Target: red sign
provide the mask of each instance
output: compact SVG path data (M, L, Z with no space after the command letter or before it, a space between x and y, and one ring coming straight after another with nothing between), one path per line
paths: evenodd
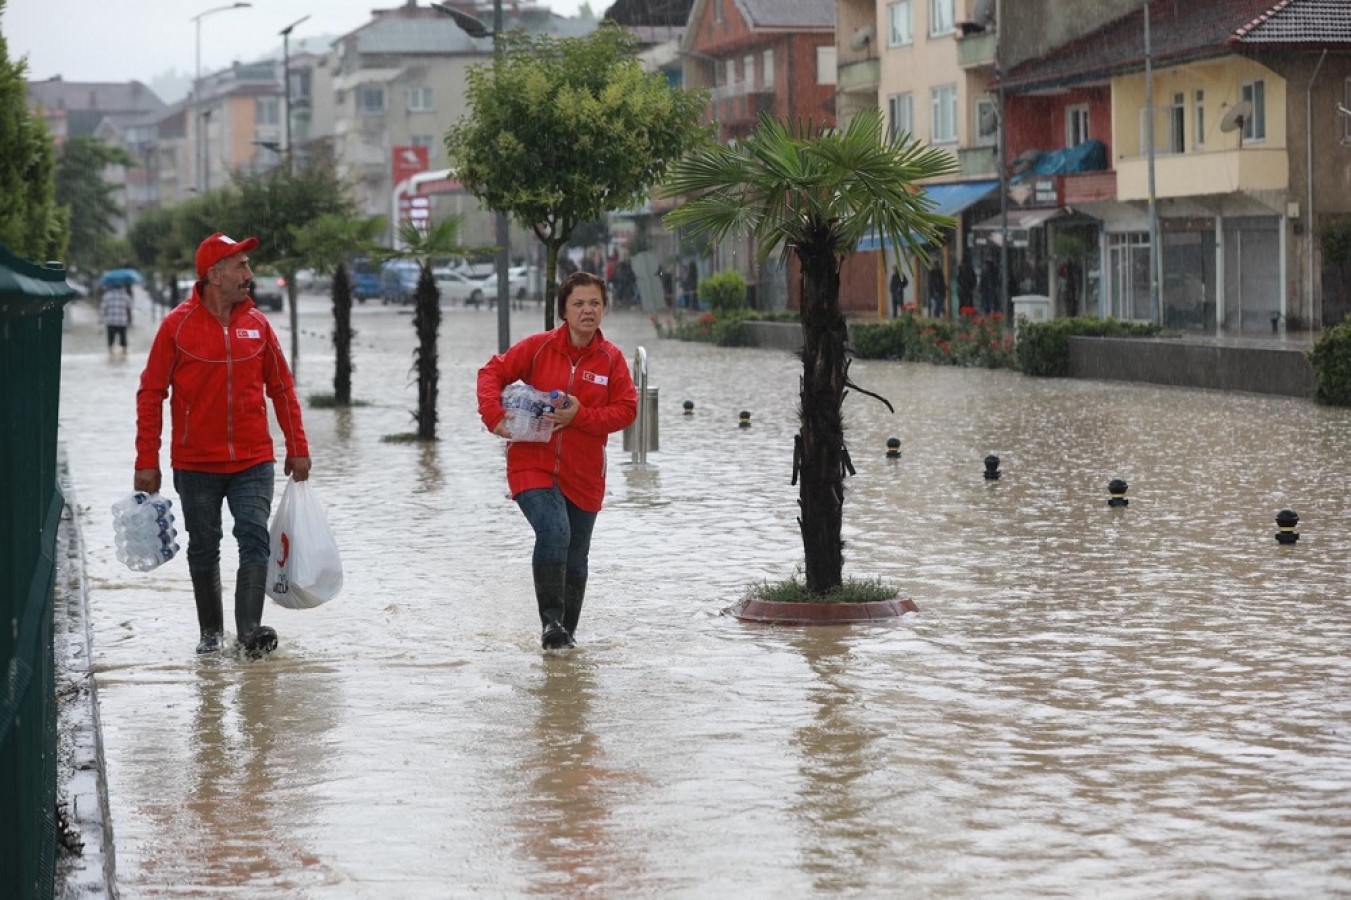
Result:
M424 146L399 146L392 149L392 164L393 186L398 185L414 175L428 170L429 166L428 148Z

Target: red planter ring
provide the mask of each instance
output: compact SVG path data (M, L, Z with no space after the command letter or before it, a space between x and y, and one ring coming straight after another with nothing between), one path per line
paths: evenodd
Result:
M813 625L844 624L894 618L919 610L910 598L894 598L890 600L860 603L796 602L784 602L744 599L731 607L728 612L740 621L781 625Z

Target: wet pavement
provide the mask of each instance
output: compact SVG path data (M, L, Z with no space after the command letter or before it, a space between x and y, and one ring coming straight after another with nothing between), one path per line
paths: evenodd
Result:
M195 612L184 558L144 575L116 562L108 506L131 487L135 387L152 328L138 323L129 360L107 356L92 310L77 304L67 315L60 433L81 528L118 888L123 897L214 896L348 898L487 896L1327 897L1351 894L1351 573L1351 504L1343 483L1351 413L1294 400L868 361L854 364L853 380L895 402L897 414L858 394L845 401L856 476L847 482L846 573L895 582L921 611L886 624L798 629L746 625L721 614L752 582L788 576L802 559L790 465L800 363L788 353L657 341L644 315L615 313L605 330L630 356L643 343L660 396L660 449L638 468L612 439L609 498L595 528L590 589L575 652L542 653L530 584L530 529L506 497L501 443L484 432L474 412L473 373L496 347L495 312L447 309L441 336L441 440L430 447L382 440L413 429L413 322L405 310L357 307L354 394L369 405L338 411L306 408L316 487L341 545L347 581L339 599L312 611L266 608L282 647L262 663L195 657ZM327 300L302 299L300 393L332 392ZM1301 515L1299 544L1277 546L1273 516L1288 505ZM1108 509L1106 483L1117 476L1130 482L1129 508ZM534 308L512 315L515 338L543 321ZM1003 479L984 481L982 458L1000 455ZM236 557L229 537L222 547L228 592ZM885 460L886 438L902 439L902 459Z

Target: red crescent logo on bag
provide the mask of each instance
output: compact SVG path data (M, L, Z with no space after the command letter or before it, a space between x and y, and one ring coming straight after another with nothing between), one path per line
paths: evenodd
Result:
M289 556L289 536L287 533L283 532L280 537L282 548L282 553L278 563L279 566L284 567Z

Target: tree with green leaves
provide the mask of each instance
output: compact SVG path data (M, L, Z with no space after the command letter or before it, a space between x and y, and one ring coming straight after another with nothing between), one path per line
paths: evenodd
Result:
M10 61L5 36L0 32L0 242L16 253L43 262L63 259L66 253L69 215L55 201L55 154L51 137L43 121L30 113L27 107L26 60ZM4 14L5 0L0 0L0 17Z
M346 407L351 405L351 375L354 369L351 352L352 340L355 334L351 326L352 292L346 261L356 255L365 255L374 251L378 237L384 233L387 221L382 217L359 218L327 212L308 224L292 226L289 245L298 258L303 258L320 274L332 274L331 296L334 319L332 338L335 354L335 367L333 405ZM291 303L294 311L294 292Z
M438 257L463 256L477 252L480 248L465 247L458 241L463 218L451 215L424 231L410 221L403 222L398 232L403 248L394 255L416 260L419 267L419 278L414 294L415 313L414 324L418 340L414 364L417 374L418 396L416 439L424 441L436 441L439 382L438 339L441 320L440 295L432 270L432 259Z
M636 57L636 41L613 23L606 23L585 38L561 38L515 32L501 37L501 53L493 64L470 68L468 94L473 113L446 134L447 153L463 185L489 209L506 212L534 233L547 249L546 285L557 284L557 255L576 227L616 210L640 206L674 161L707 140L707 130L699 125L706 102L705 96L672 87L661 74L644 72ZM554 303L544 302L546 330L554 326Z
M840 265L870 231L923 257L925 242L940 243L943 229L952 227L952 218L934 213L917 183L957 172L955 160L943 150L925 147L904 134L886 141L880 112L873 108L857 115L845 129L787 126L763 116L753 133L735 146L713 145L695 152L675 165L663 191L669 196L691 198L666 216L666 223L720 240L730 234L751 234L762 263L777 251L786 264L791 256L800 262L803 286L800 312L803 334L800 429L795 438L793 482L799 484L800 524L804 547L806 587L811 595L826 595L843 584L842 524L845 471L853 472L843 434L842 405L847 387L867 393L850 381L847 326L839 305Z
M71 265L90 271L124 264L128 261L118 256L123 250L115 240L117 220L123 212L116 196L117 187L103 176L109 165L136 166L136 160L124 149L91 136L70 138L60 150L57 163L55 186L55 201L69 210L70 231L68 257Z
M326 215L354 216L356 205L349 187L339 176L331 160L320 158L292 173L283 165L263 173L245 173L236 175L228 195L234 203L225 218L203 233L198 240L215 231L224 231L234 236L252 235L259 238L260 246L254 255L258 263L274 265L285 279L288 298L291 332L291 370L298 374L298 345L299 339L296 273L306 262L294 247L295 229Z

